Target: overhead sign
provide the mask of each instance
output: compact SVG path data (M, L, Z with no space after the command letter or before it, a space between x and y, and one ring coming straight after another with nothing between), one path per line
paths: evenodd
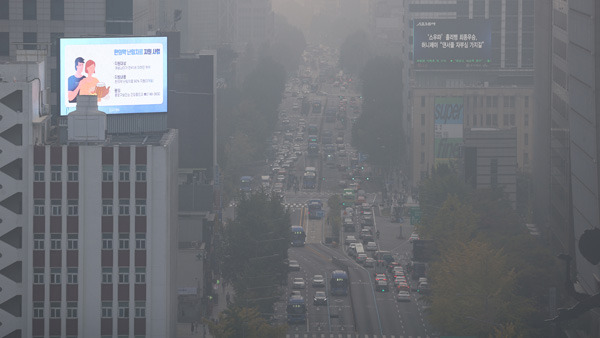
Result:
M130 113L167 112L167 37L125 37L123 38L61 38L59 44L60 114L66 115L76 109L78 95L94 95L98 97L98 109L108 114Z
M490 21L486 19L421 19L413 21L413 56L415 68L485 68L491 64L491 28Z

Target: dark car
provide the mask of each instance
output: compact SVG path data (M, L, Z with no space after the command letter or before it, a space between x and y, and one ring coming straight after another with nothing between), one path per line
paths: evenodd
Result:
M387 281L381 280L380 280L376 282L376 291L381 292L387 292L389 291L389 287Z
M314 305L327 305L327 300L326 293L323 291L318 291L315 293L314 300Z

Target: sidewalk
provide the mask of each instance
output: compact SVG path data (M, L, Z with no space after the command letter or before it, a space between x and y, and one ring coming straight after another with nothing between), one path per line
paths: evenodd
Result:
M208 326L206 326L202 323L198 323L197 327L192 333L191 327L191 323L177 323L177 338L199 338L197 337L206 338L213 338L209 333ZM227 309L227 305L226 296L229 292L232 302L234 292L232 287L228 285L229 286L224 287L220 287L217 299L218 301L213 307L211 315L209 319L214 320L218 319L219 313L226 309Z

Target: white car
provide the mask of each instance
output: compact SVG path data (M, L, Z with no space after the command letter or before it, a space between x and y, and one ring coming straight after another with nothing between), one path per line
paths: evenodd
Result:
M357 241L355 237L356 236L351 235L347 235L349 236L346 236L345 240L345 244L348 245L351 243L357 243Z
M300 277L297 277L293 279L292 286L293 289L301 289L305 288L305 283L304 279Z
M315 287L325 287L325 281L323 276L321 275L314 275L312 281L312 286Z
M377 251L378 247L377 249L377 244L374 242L368 242L365 249L367 250L365 251Z
M411 243L415 241L415 240L419 240L419 236L418 234L413 232L410 237L409 239L409 243L410 241Z
M396 296L396 300L399 301L409 302L411 301L409 292L401 290L400 292L399 290Z

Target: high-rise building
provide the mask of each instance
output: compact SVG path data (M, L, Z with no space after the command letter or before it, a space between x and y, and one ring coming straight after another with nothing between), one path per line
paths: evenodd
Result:
M0 285L2 292L0 299L0 337L107 337L126 336L169 337L175 335L176 304L177 204L178 132L164 127L145 132L116 133L110 129L112 116L99 111L96 96L79 96L77 109L67 117L60 117L60 128L50 127L49 116L40 116L40 106L43 101L43 63L30 62L0 64L0 74L12 76L11 82L0 82L0 184L0 216L3 225L0 230ZM144 113L129 118L140 119L131 125L144 125ZM61 137L57 129L66 129L67 133Z
M410 182L414 186L429 173L437 163L462 158L462 131L472 128L516 129L516 165L520 170L529 171L531 165L533 118L533 0L509 0L501 1L479 0L439 0L423 1L409 0L407 6L410 27L407 31L408 44L414 47L409 54L411 64L409 80L408 96L409 150L411 166L409 172ZM473 49L455 63L438 62L457 50L444 48L437 51L436 57L423 58L412 53L429 53L430 41L424 41L417 31L423 32L422 27L414 27L417 19L425 25L444 27L449 31L440 30L441 35L466 33L472 38L476 36L485 40L487 55L483 56L477 49ZM445 118L442 124L435 114L454 113L460 111L461 117L450 124L461 124L463 129L451 126ZM483 64L464 64L478 59L483 59ZM447 134L448 128L456 131L455 135Z
M0 57L15 57L18 50L23 49L27 50L42 49L47 51L47 64L46 82L43 86L51 89L46 101L49 107L45 113L59 116L57 95L59 84L57 65L58 47L58 39L62 37L103 36L133 35L133 0L66 1L62 0L25 0L21 1L3 0L0 3Z
M600 166L598 162L600 155L600 120L599 97L600 63L598 38L600 34L600 5L595 0L568 0L570 1L536 2L536 61L536 95L539 103L535 118L542 123L536 130L534 179L535 193L535 219L541 229L547 229L548 238L555 248L575 257L576 267L573 277L577 279L578 289L589 294L598 294L600 269L583 257L578 247L578 242L585 230L597 228L600 224ZM600 319L597 314L589 312L588 336L598 336Z

